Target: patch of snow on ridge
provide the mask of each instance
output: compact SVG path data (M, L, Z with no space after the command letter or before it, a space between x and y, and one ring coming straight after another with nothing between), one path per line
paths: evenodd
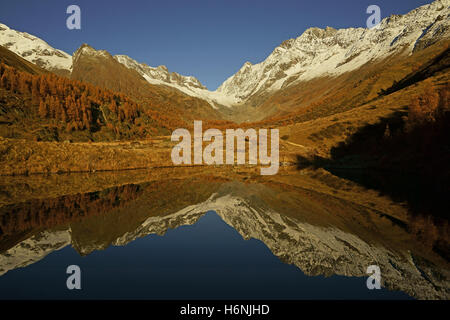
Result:
M230 106L236 103L236 100L219 92L213 91L209 91L206 87L201 84L199 80L192 76L184 76L174 72L169 72L166 66L151 67L144 63L140 63L133 59L125 55L115 55L114 58L128 68L136 71L144 77L150 84L159 85L164 85L172 87L179 90L185 94L205 100L214 108L217 108L217 104L226 106Z

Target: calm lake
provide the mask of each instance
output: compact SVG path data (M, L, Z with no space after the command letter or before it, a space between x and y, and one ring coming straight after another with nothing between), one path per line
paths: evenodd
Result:
M0 299L449 299L449 265L440 247L444 246L439 227L432 221L410 214L407 204L395 202L385 195L334 175L324 170L286 170L274 177L260 177L256 170L212 171L190 168L181 170L159 169L147 171L2 178L0 189ZM370 264L380 266L382 290L367 289L367 268ZM81 290L67 290L68 265L78 265L81 271Z

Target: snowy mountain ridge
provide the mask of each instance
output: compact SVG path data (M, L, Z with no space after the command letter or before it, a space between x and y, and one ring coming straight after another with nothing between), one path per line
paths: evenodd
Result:
M47 43L41 39L25 32L21 32L11 29L7 26L0 23L0 45L10 50L18 55L42 68L50 71L63 70L70 70L72 65L72 57L64 51L53 48Z
M336 76L357 69L370 61L375 61L403 51L407 54L411 54L416 50L431 45L439 40L449 38L449 11L450 0L438 0L430 4L422 6L404 15L392 15L382 20L378 26L372 29L360 28L336 29L329 27L324 29L316 28L311 28L295 39L286 40L271 53L263 62L253 65L249 62L245 63L238 72L226 80L217 90L238 104L244 102L252 96L265 92L275 91L294 83L301 81L306 81L323 76Z
M114 58L128 68L136 71L146 79L150 84L159 85L166 85L177 89L188 95L202 99L207 101L213 108L217 108L216 104L230 106L233 101L228 99L227 97L218 92L210 91L196 78L192 76L184 76L174 72L169 72L166 66L162 65L157 67L151 67L144 63L140 63L126 55L115 55Z

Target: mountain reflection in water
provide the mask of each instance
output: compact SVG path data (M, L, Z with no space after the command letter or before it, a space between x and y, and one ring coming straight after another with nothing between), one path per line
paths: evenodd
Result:
M260 177L251 169L207 172L203 169L189 169L141 171L122 173L77 174L43 177L14 177L2 183L0 189L0 298L119 298L194 299L198 298L297 299L329 298L334 299L396 299L400 298L449 299L449 266L441 249L447 245L446 229L437 227L431 220L409 216L406 206L356 184L332 175L324 170L283 170L275 177ZM66 290L66 267L72 264L79 265L82 271L82 291ZM368 290L366 286L366 268L374 264L381 267L383 290Z

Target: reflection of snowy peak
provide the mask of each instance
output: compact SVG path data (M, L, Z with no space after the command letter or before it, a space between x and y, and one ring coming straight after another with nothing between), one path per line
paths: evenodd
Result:
M161 217L150 217L144 222L135 230L126 233L120 237L115 240L112 244L116 246L123 246L133 241L138 238L144 237L150 234L156 234L161 236L165 234L168 229L174 229L178 227L187 225L191 225L195 224L200 217L205 213L203 212L190 212L184 209L176 213Z
M420 7L404 15L393 15L383 20L378 27L370 29L360 28L353 28L337 30L329 27L325 29L311 28L295 39L286 40L269 55L263 62L253 65L249 62L245 63L239 71L224 82L216 91L238 103L244 102L252 96L274 91L286 86L296 81L304 81L327 75L332 76L355 70L371 60L383 59L394 53L409 53L430 45L439 40L449 37L449 10L450 0L437 0L431 4Z
M39 261L49 254L65 247L70 244L71 240L70 231L65 230L63 231L59 231L49 232L45 231L21 242L4 252L0 254L0 275L17 268L25 267Z
M70 70L72 63L72 57L68 54L60 50L55 49L39 38L36 37L25 32L21 32L11 29L4 24L0 24L0 45L10 50L18 55L42 68L50 71L65 70Z
M383 286L393 290L400 290L420 299L449 299L449 275L447 270L434 265L430 262L407 251L400 252L389 249L381 245L368 243L357 236L334 227L320 227L291 218L275 211L253 196L241 196L233 195L225 191L214 194L207 200L167 215L150 217L134 230L125 233L111 242L105 242L98 239L91 245L87 243L79 244L74 243L69 231L44 232L23 241L0 255L0 275L17 267L22 267L38 261L54 250L58 250L71 243L83 256L97 250L103 250L109 245L123 246L139 238L152 234L164 235L168 229L174 229L180 226L193 224L208 211L216 211L223 221L239 232L244 239L254 238L262 241L274 254L285 262L295 265L309 276L323 275L327 276L334 275L367 277L366 270L369 265L375 264L381 267Z
M401 290L412 296L422 299L450 298L448 271L430 267L429 263L414 257L408 252L401 254L379 246L374 246L364 241L355 235L347 233L335 228L316 227L307 223L301 223L295 220L268 209L255 209L247 200L234 198L225 200L226 197L217 199L219 203L230 202L229 206L216 210L222 219L241 234L246 239L253 238L261 240L273 253L285 262L296 265L305 273L312 276L323 275L335 275L367 277L366 270L369 265L375 264L379 266L382 271L382 285L392 290Z
M450 285L448 281L450 275L446 271L435 268L427 261L413 256L410 252L399 253L380 246L373 246L355 235L347 233L335 228L328 228L318 227L289 218L259 204L253 204L249 200L228 194L221 196L214 194L207 201L187 207L175 213L162 217L152 217L146 220L137 230L125 234L115 241L113 245L124 245L140 237L155 233L160 235L165 233L168 228L175 228L182 225L190 225L194 223L205 213L209 211L214 211L229 225L240 233L244 239L252 238L261 240L274 254L284 261L296 265L305 273L312 276L321 275L334 275L366 277L366 270L369 265L375 264L381 267L383 285L392 290L401 290L419 299L450 298L450 293L446 290Z

